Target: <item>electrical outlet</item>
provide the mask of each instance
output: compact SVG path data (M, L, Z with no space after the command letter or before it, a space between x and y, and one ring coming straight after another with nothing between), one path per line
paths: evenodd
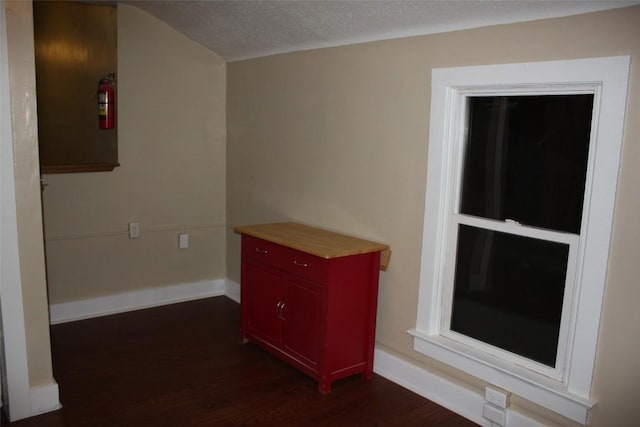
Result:
M489 403L499 408L506 409L509 405L509 401L510 393L505 391L500 390L489 387L485 387L485 400Z
M136 239L140 237L140 232L139 223L137 222L130 222L129 224L128 222L129 239Z
M498 408L490 404L485 404L483 408L483 417L491 421L495 424L499 426L505 426L506 422L506 410Z
M180 233L179 236L179 249L185 249L189 248L189 234L185 233Z

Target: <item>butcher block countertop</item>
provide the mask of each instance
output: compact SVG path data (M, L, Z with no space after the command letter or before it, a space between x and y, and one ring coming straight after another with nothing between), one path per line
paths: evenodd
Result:
M275 243L327 259L373 252L389 252L388 245L349 236L293 222L285 222L283 223L276 223L241 226L234 227L234 232L251 236Z

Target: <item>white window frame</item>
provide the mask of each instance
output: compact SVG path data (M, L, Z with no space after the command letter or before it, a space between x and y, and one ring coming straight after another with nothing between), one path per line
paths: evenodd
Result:
M431 111L427 178L417 321L415 329L408 331L414 338L414 349L433 358L581 423L585 423L588 411L595 403L590 396L605 283L623 131L630 60L629 56L558 61L433 69L432 74ZM491 93L594 93L594 115L585 193L585 203L580 243L571 245L575 262L575 271L566 273L576 277L576 285L565 297L565 303L571 301L568 313L563 309L562 342L559 347L561 366L552 372L544 372L512 358L455 340L443 333L443 318L446 314L443 287L447 254L447 242L450 217L456 205L454 190L460 166L455 161L459 156L461 132L459 107L464 94Z

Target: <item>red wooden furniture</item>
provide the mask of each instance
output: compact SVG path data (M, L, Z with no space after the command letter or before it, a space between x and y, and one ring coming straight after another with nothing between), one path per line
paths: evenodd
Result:
M359 372L366 378L371 378L373 371L373 358L380 255L389 246L294 223L278 223L252 226L235 227L235 231L242 234L241 312L242 316L241 336L244 343L248 339L319 381L319 392L328 393L333 381Z

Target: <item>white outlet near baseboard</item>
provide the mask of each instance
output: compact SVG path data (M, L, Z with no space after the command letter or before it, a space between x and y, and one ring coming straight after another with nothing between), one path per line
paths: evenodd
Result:
M499 426L505 426L506 422L506 413L505 409L498 408L490 404L485 404L483 407L483 417L486 419Z
M140 237L140 232L139 223L137 222L129 222L128 225L129 239L136 239Z
M509 405L509 401L510 393L505 391L500 390L490 387L485 387L485 400L489 403L499 408L506 409Z
M179 236L179 249L185 249L189 248L189 234L187 233L180 233Z

